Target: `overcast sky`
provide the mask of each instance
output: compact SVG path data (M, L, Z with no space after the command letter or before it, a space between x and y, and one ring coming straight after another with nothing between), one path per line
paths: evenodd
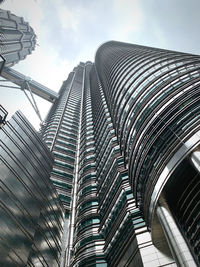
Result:
M104 42L110 40L115 40L145 45L198 54L200 54L200 36L199 32L200 26L200 0L86 0L5 0L4 4L0 4L0 8L10 10L13 14L24 17L25 21L28 21L30 25L34 30L38 38L38 44L35 50L24 60L15 65L15 69L32 78L53 90L58 91L62 83L67 77L70 71L81 61L93 60L97 48ZM1 92L0 102L8 111L11 116L16 110L21 109L34 126L38 129L39 122L23 92L13 89L8 89L0 88ZM44 119L50 105L47 101L42 100L36 97L37 102L43 118Z

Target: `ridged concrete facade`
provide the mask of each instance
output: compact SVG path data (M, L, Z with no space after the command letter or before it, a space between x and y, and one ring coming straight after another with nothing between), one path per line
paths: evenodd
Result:
M63 243L62 266L197 266L199 262L199 207L200 203L199 174L199 150L200 136L199 132L200 122L199 118L200 106L200 56L111 41L104 44L98 49L94 63L80 63L69 76L62 86L59 99L54 103L41 130L44 139L55 156L54 168L51 177L57 188L66 210L65 234Z

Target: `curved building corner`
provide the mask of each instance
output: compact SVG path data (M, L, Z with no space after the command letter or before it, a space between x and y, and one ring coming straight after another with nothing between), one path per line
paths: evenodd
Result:
M158 248L159 252L174 260L179 266L195 266L200 263L199 232L200 228L198 224L199 218L200 197L199 180L200 106L200 56L190 54L118 42L107 42L98 49L95 62L97 73L103 92L120 147L120 150L129 174L129 181L138 207L142 212L148 227L152 235L154 245Z

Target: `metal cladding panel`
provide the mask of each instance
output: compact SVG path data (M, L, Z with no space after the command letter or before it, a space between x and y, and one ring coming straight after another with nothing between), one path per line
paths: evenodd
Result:
M129 180L138 207L143 213L147 225L151 230L151 223L159 198L162 194L168 181L170 182L170 188L177 195L177 189L172 183L170 176L178 166L184 158L190 157L190 153L196 150L199 144L200 114L200 74L199 70L200 64L200 56L173 51L111 41L102 45L97 51L95 61L95 67L100 85L113 125L123 158L123 162L128 170ZM188 215L185 210L183 212L179 206L177 221L182 225L185 220L179 219L185 211L188 222L187 227L181 225L183 234L189 242L190 249L194 251L199 262L199 257L197 243L199 247L199 227L197 227L197 217L195 212L191 212L190 217L194 216L190 222L188 219ZM187 179L180 195L184 193L184 200L191 179ZM95 132L98 132L97 127L105 123L96 123ZM181 175L178 183L183 184L183 175ZM98 112L98 104L96 104L94 109L95 113ZM183 207L187 210L194 209L187 205ZM98 113L95 115L96 121L100 121ZM192 195L193 203L197 204L196 198ZM117 252L115 247L113 253ZM172 194L168 194L170 199Z
M23 59L34 50L36 43L36 36L33 30L29 25L22 17L15 16L15 15L10 13L10 11L8 11L0 9L0 53L5 57L6 61L6 66L11 66Z
M49 178L53 160L51 154L43 143L32 127L19 111L12 118L0 131L0 174L0 222L1 226L0 231L0 265L3 266L23 266L31 262L32 264L37 261L51 262L52 266L57 266L60 249L60 237L62 229L63 212L55 190Z
M101 46L97 52L96 57L96 67L104 92L105 96L119 142L121 150L124 156L124 160L129 169L129 177L138 205L143 209L146 216L149 205L151 194L161 172L174 153L193 135L199 130L199 101L200 79L199 67L200 63L200 56L154 48L116 42L108 42Z

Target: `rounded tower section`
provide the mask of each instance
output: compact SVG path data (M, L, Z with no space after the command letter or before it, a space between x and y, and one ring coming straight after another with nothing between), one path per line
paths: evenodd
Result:
M36 36L32 27L30 27L28 22L25 22L23 18L15 15L8 11L0 9L0 53L6 61L4 66L10 67L17 63L28 55L32 53L35 48L36 44Z
M188 204L194 212L190 214L190 223L186 227L183 219L188 210L183 205L185 196L189 193L188 188L194 184L199 174L199 162L192 157L193 153L198 150L200 135L200 57L196 55L142 46L110 41L104 44L97 51L95 64L111 116L125 164L129 171L129 180L133 190L137 205L142 211L149 227L151 229L158 205L163 205L169 209L197 261L199 260L198 243L194 236L199 230L196 212L200 197L200 189L195 186L195 197L188 197ZM170 194L176 194L176 186L181 183L179 195L182 200L180 204L170 201ZM186 162L192 167L187 176L182 173L180 167L186 166ZM185 230L192 228L195 233ZM192 169L198 169L195 175Z

